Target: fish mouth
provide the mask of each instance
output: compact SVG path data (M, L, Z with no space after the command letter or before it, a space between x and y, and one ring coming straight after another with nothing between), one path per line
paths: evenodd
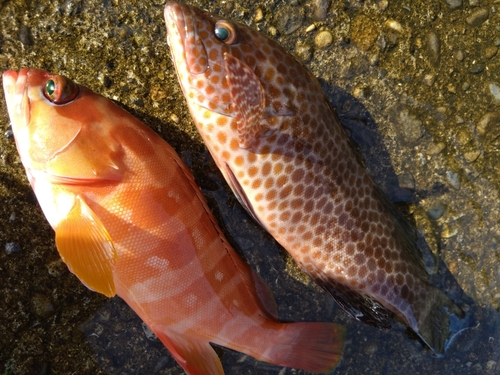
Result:
M5 71L2 76L4 90L6 103L14 134L20 129L27 126L30 120L30 108L28 94L28 78L29 68L23 68L17 73L16 71L12 70Z
M167 41L172 51L177 51L178 47L173 44L179 42L183 50L188 71L192 74L201 74L206 72L209 67L209 61L207 52L198 32L196 24L196 19L198 15L194 9L179 3L172 1L165 4L164 16L166 21L167 31Z

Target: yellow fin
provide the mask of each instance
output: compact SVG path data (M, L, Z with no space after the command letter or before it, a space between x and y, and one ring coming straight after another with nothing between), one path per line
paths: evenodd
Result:
M113 279L113 274L114 262L117 255L110 237L102 222L97 216L79 196L77 196L74 205L64 220L60 222L56 229L56 245L62 259L66 264L72 273L76 275L84 285L93 290L110 297L115 295L116 291Z

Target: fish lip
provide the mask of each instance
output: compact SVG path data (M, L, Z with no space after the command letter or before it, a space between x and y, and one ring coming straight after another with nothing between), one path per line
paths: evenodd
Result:
M9 115L14 132L15 135L16 129L17 129L27 126L30 120L30 105L27 91L29 87L28 82L30 68L21 68L18 73L14 70L8 70L3 73L2 77L6 103Z
M187 67L190 73L195 75L204 73L209 69L208 56L203 42L199 36L196 26L196 22L190 21L196 19L197 15L195 11L191 7L172 1L165 4L164 13L167 29L167 41L171 49L174 42L169 36L175 29L183 46L183 50ZM206 66L200 66L200 62L199 55L205 55ZM195 48L197 53L193 54Z

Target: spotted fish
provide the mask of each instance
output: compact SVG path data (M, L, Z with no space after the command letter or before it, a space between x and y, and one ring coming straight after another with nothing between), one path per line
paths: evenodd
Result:
M415 243L413 230L376 186L359 161L337 117L331 108L316 78L280 46L262 34L244 25L229 21L191 6L170 2L165 9L167 36L178 78L194 121L206 145L229 185L250 214L291 254L301 269L331 294L346 311L359 320L380 327L391 327L390 315L394 314L415 331L428 346L438 353L443 353L449 334L449 315L463 316L461 309L441 291L429 283L420 252Z
M229 245L208 208L190 172L172 148L149 128L109 100L62 76L48 73L41 70L23 68L20 72L8 71L3 74L4 89L17 147L31 184L42 208L56 235L56 244L61 257L75 275L88 287L109 297L117 295L124 299L160 339L187 373L195 375L221 375L224 371L210 341L248 354L262 361L318 372L328 371L339 361L343 345L343 328L331 323L278 323L276 316L276 305L264 283Z

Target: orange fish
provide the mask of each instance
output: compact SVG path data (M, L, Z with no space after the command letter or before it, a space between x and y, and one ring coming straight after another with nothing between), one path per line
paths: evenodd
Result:
M62 76L48 73L41 70L23 68L20 72L8 71L3 74L5 95L18 150L30 182L42 208L55 233L58 251L70 270L89 288L110 297L116 294L124 299L161 340L181 366L190 374L223 374L221 363L210 342L231 348L267 362L318 372L330 371L339 361L343 345L343 328L330 323L279 323L276 318L276 307L268 289L262 281L228 244L187 168L172 148L149 128L109 100Z
M463 315L461 309L443 293L429 283L420 252L413 239L414 231L374 184L355 154L348 138L315 77L280 46L262 34L247 26L226 20L191 6L171 2L166 5L165 14L168 41L179 81L195 124L227 182L251 215L290 253L302 270L328 291L345 310L357 319L379 327L391 327L390 312L401 319L419 335L426 344L438 353L443 353L449 334L449 314Z

